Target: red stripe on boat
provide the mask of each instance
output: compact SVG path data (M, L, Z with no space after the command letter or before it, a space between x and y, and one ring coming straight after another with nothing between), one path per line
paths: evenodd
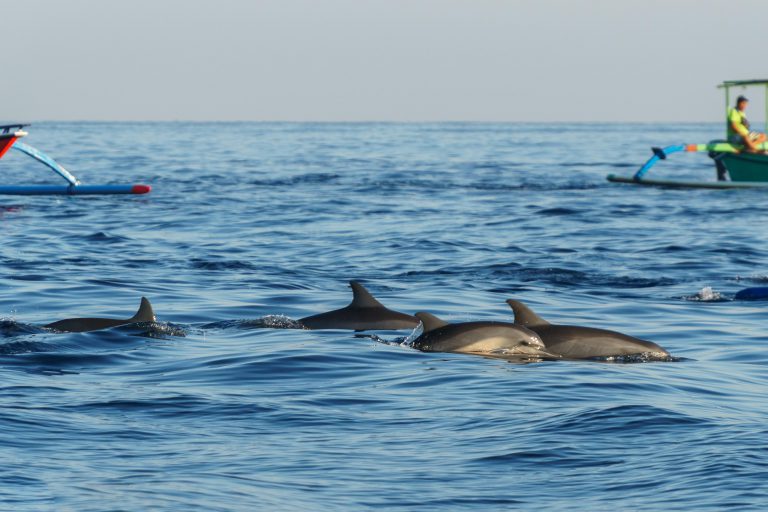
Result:
M14 135L9 137L0 137L0 159L7 152L17 139Z

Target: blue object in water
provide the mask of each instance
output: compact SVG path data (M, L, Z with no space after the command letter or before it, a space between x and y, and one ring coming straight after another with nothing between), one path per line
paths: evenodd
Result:
M768 287L752 287L738 291L733 299L740 300L768 300Z
M133 185L81 185L78 179L52 158L38 149L15 140L15 145L10 147L24 153L47 166L67 181L68 185L16 185L0 186L0 195L92 195L115 194L144 194L152 190L150 186L141 184ZM25 126L23 125L8 125L3 127L7 132L9 128Z
M93 195L116 194L142 194L147 193L151 190L151 186L139 184L137 185L32 185L0 186L0 194L11 195Z

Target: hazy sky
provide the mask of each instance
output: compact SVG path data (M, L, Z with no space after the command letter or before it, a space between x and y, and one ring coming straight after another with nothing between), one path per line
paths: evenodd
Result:
M768 78L763 52L767 17L764 0L131 0L0 0L0 34L4 43L0 71L0 120L353 120L624 121L717 121L723 117L722 93L714 86L725 79ZM762 101L753 103L754 117L762 119Z

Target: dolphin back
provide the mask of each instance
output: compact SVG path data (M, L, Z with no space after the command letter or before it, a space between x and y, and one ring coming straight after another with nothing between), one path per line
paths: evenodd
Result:
M550 351L563 357L573 359L582 359L625 356L647 354L653 358L668 358L670 353L655 343L618 332L604 329L566 325L549 325L534 328Z
M44 325L44 327L64 332L85 332L98 330L140 322L154 322L156 318L150 302L144 297L142 297L139 309L133 317L126 319L96 318L71 318L58 321Z
M313 330L318 329L349 329L358 331L371 330L391 330L412 329L418 326L419 320L414 316L388 309L374 297L370 293L363 285L356 281L350 281L348 285L352 288L353 296L352 302L346 307L339 309L302 318L298 320L305 328Z
M299 319L299 323L309 330L330 329L347 329L359 331L370 330L392 330L413 329L419 325L418 319L412 316L385 308L359 308L348 307L340 309Z

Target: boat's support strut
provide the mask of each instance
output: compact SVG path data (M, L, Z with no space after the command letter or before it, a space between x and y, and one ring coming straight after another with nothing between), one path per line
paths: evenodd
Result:
M31 146L21 142L17 141L12 147L39 161L53 170L63 178L71 185L76 186L80 184L79 180L78 180L62 166L50 157L41 151Z
M687 150L687 145L672 145L664 148L652 147L653 155L635 174L633 178L636 181L641 181L644 175L660 160L665 160L669 154L681 151Z

